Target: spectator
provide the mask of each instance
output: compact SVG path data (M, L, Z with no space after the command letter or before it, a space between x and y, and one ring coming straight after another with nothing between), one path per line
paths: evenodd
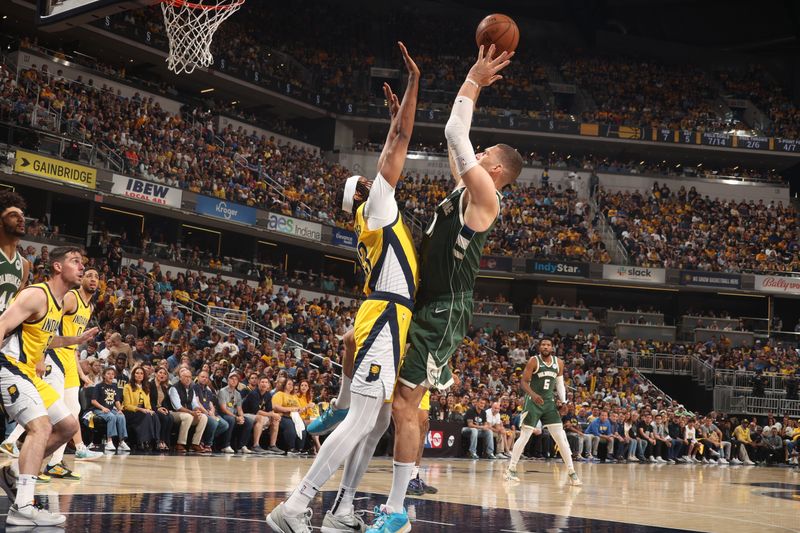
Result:
M494 449L498 452L497 455L506 458L510 458L511 454L507 451L512 449L514 444L513 435L508 434L503 424L500 412L500 402L493 402L490 409L485 411L486 423L494 434L495 444Z
M462 435L468 435L469 439L469 456L473 459L478 459L477 450L477 445L479 436L483 438L486 446L486 457L489 459L495 459L494 450L494 437L491 427L484 419L486 407L484 398L480 398L466 412L465 419L467 427L462 428Z
M157 407L155 411L159 421L160 432L157 436L158 440L158 451L169 451L169 443L171 436L171 432L174 421L171 415L171 411L172 407L169 396L169 375L166 368L161 367L154 371L154 376L149 385L151 402L151 406Z
M125 441L128 435L125 417L122 411L122 396L121 391L114 382L115 372L114 367L107 367L103 373L103 381L95 386L92 402L94 415L106 422L106 437L105 452L129 452L130 448ZM114 445L113 438L118 438L118 448Z
M228 424L227 432L224 437L223 453L234 453L249 454L253 452L247 447L252 433L253 421L245 417L242 408L242 397L238 389L239 383L239 375L237 371L233 371L228 375L227 386L218 391L218 398L221 416Z
M174 424L179 424L178 439L175 449L178 453L185 453L187 449L187 442L190 429L194 426L195 430L192 439L191 451L198 453L206 453L207 449L200 444L208 419L200 410L200 404L192 386L192 372L187 368L181 368L178 373L179 381L170 387L168 393L170 401L171 413Z
M742 420L741 424L734 429L733 434L733 438L731 442L732 452L738 458L746 465L754 465L755 463L750 459L750 455L755 453L755 449L751 437L748 418Z
M277 447L278 432L281 419L280 415L273 410L271 391L271 384L268 378L263 375L259 377L257 388L246 396L243 401L244 416L253 422L253 453L267 453L279 455L283 455L284 451ZM269 446L264 450L260 445L263 430L269 428Z
M306 427L309 425L312 419L319 417L319 411L313 401L313 397L311 393L311 389L307 380L301 380L297 391L297 396L298 402L301 408L300 415ZM313 443L315 455L319 451L320 443L318 435L310 436Z
M213 449L214 444L218 438L227 433L229 427L227 421L219 415L216 405L218 401L216 395L210 385L208 373L205 369L197 373L197 381L194 386L196 396L201 407L205 410L205 414L208 419L201 443L205 449Z
M136 445L140 450L149 451L153 443L158 440L161 433L160 422L155 412L152 408L149 394L145 387L145 372L142 366L135 366L131 372L131 381L123 386L123 406L127 425L137 437Z
M290 379L284 378L278 379L277 390L272 398L273 410L281 415L281 419L279 429L279 436L283 445L282 449L288 453L295 454L304 450L308 435L305 429L300 430L292 416L295 412L299 417L302 410L298 398L293 394L294 386L294 382Z
M779 463L783 463L786 461L786 457L784 449L784 442L780 435L778 427L773 426L770 430L768 435L763 438L766 446L766 463L768 464L776 462Z
M612 434L612 428L609 419L608 411L602 410L598 418L595 418L588 426L586 432L586 436L590 437L591 446L588 458L591 461L598 457L599 446L600 442L606 445L606 460L613 459L614 445L614 438Z

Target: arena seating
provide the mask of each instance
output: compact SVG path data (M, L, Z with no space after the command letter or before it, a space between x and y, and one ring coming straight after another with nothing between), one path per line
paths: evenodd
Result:
M515 71L508 73L505 84L486 96L479 112L492 116L514 114L567 121L579 120L592 123L724 132L734 129L792 139L797 138L800 113L763 69L756 66L733 71L684 64L674 65L632 57L566 52L557 48L517 57ZM292 84L297 90L320 96L321 103L335 108L345 101L357 104L378 103L383 95L369 91L368 72L353 67L348 58L361 56L363 66L381 66L393 53L373 32L365 32L356 43L346 31L351 15L346 8L333 10L322 2L312 2L300 8L276 5L268 17L260 10L242 9L251 16L234 18L220 28L214 47L218 68L252 81L269 80ZM402 35L410 20L426 40L413 43L423 73L420 105L434 107L452 100L454 72L464 71L471 53L470 44L459 37L469 33L465 19L463 28L449 19L446 23L434 16L421 20L408 8L386 17L380 35ZM167 43L160 11L145 9L112 17L110 30L140 35L148 32L151 44L166 49ZM720 100L728 96L751 99L769 118L769 123L746 124L739 118L732 118ZM595 103L576 110L574 103L566 104L553 97L549 83L569 83L586 92ZM285 33L295 20L304 25L326 21L323 28L308 27L302 43L296 43L296 36Z
M251 376L266 375L272 382L282 377L309 382L315 404L322 408L337 391L338 377L334 369L344 352L340 336L351 326L358 300L327 296L309 301L298 290L279 283L293 278L279 272L265 272L258 287L198 275L190 269L169 275L156 265L149 271L139 263L113 270L103 258L92 258L89 264L103 272L95 313L103 332L84 354L83 365L91 380L98 381L96 359L104 354L110 334L117 333L134 351L127 365L146 364L148 371L165 365L173 382L181 368L209 371L213 390L225 387L227 374L236 368L244 377L241 391L244 396L254 385ZM602 410L612 410L622 419L634 412L659 412L678 427L695 416L657 389L644 376L630 367L631 356L670 354L685 358L696 357L719 368L745 369L788 375L800 365L798 352L775 344L737 349L711 343L667 343L647 340L623 341L591 332L574 336L555 336L556 354L565 361L565 372L570 388L566 417L575 417L583 427ZM499 402L505 429L512 432L518 427L517 415L522 399L517 386L530 350L537 342L537 336L523 331L486 330L473 326L454 357L454 370L461 382L449 392L432 395L432 420L462 421L466 409L480 398ZM239 335L210 322L209 310L215 308L227 314L246 313L264 328L256 338ZM536 438L527 452L534 457L554 457L549 441ZM730 441L738 419L719 418L716 423L723 433L723 441ZM37 265L43 263L42 254L31 247L21 252ZM764 462L768 458L757 448L750 451L750 458ZM667 452L644 461L667 462ZM35 269L37 282L45 275L45 269ZM706 452L696 460L718 460ZM582 460L597 460L584 450ZM760 435L763 428L752 428L752 436ZM790 461L792 455L786 454L780 461ZM602 460L615 460L607 453Z
M754 272L777 271L791 272L800 269L800 228L797 211L790 205L755 202L727 202L700 196L693 188L670 191L668 187L655 184L652 191L645 193L600 193L598 203L634 263L641 266L666 267L701 270Z

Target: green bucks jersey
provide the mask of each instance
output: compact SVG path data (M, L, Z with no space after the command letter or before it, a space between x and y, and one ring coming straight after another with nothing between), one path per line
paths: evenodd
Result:
M557 358L552 354L550 365L544 362L541 355L537 355L538 369L531 377L530 386L532 390L543 398L547 402L554 402L554 392L556 380L559 372L559 367Z
M12 298L17 294L22 283L23 269L23 260L19 253L15 252L14 256L9 260L1 250L0 253L0 313L4 312Z
M436 208L433 218L425 232L421 249L420 281L417 299L423 301L451 294L464 293L472 293L484 245L493 228L494 222L486 231L476 232L469 228L464 221L464 206L463 199L466 188L460 187L451 192ZM501 194L497 193L499 202Z

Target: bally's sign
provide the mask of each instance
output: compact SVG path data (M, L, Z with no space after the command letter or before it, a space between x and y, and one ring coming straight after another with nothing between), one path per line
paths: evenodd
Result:
M135 178L114 174L113 177L112 193L129 198L149 203L179 208L181 207L182 197L182 191L179 189Z
M603 267L603 278L607 280L628 281L643 283L664 284L666 280L666 271L662 268L658 268L605 264Z
M800 296L800 278L796 277L765 275L754 275L754 288L759 291L764 292L791 295Z

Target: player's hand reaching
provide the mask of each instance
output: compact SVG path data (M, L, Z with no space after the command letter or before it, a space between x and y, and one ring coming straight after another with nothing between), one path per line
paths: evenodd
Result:
M83 344L96 337L100 328L94 327L84 332L80 337L77 344Z
M531 398L536 405L543 405L544 403L544 399L538 394L534 392Z
M467 78L475 82L481 87L486 87L503 78L498 73L510 64L510 59L514 56L514 52L509 52L505 51L493 58L495 50L495 45L491 44L487 50L481 45L476 63L472 66L468 74Z
M418 78L420 74L420 70L408 52L408 51L403 42L398 41L398 45L400 49L403 59L410 77L414 77Z
M394 120L400 107L400 103L397 95L393 93L388 83L384 82L383 89L387 104L389 108L390 114L391 119Z

